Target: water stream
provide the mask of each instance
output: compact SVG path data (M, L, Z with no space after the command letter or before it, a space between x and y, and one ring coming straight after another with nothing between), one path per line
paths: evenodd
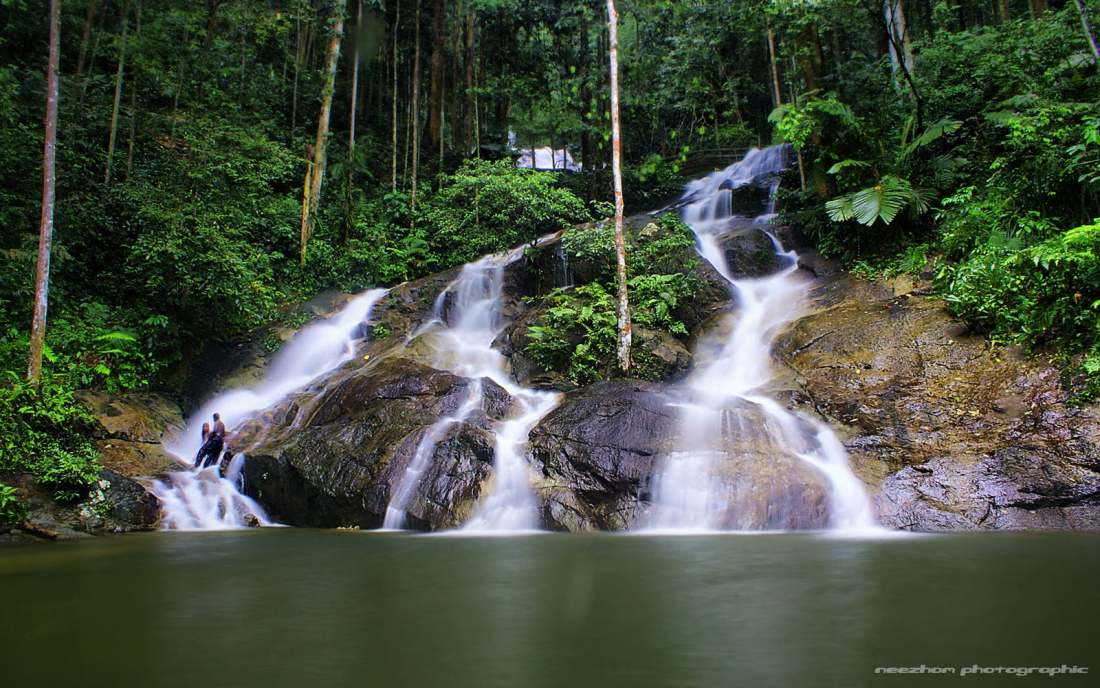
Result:
M350 360L355 354L355 342L362 338L362 326L369 320L372 309L388 293L387 289L372 289L352 299L334 316L304 328L276 355L260 383L254 387L229 390L210 400L188 419L184 432L164 447L184 463L191 466L201 444L200 425L211 420L212 413L218 413L229 430L256 412L272 405L287 395ZM153 492L162 502L163 524L166 529L217 529L269 524L263 508L240 492L240 472L245 456L236 455L222 478L216 465L204 469L173 472L152 485Z
M677 449L668 455L655 478L649 527L656 530L703 531L722 529L781 529L789 526L793 513L805 507L800 504L768 503L760 513L760 485L730 472L749 470L755 475L783 474L783 457L797 459L825 479L829 494L829 526L842 529L865 529L875 527L870 502L863 485L850 470L843 446L829 427L813 418L791 412L764 391L773 376L770 346L779 331L803 312L809 281L799 269L796 252L786 250L768 228L774 214L775 181L765 211L749 225L735 228L732 191L777 176L787 164L784 146L750 150L743 160L688 185L682 200L682 217L696 235L699 253L727 280L738 307L731 330L726 335L703 339L696 353L700 363L686 381L687 400L681 405L681 431ZM756 231L766 232L781 262L779 271L756 279L740 277L731 272L722 243L731 231ZM736 470L728 465L739 460Z
M515 405L510 416L495 425L494 476L489 495L482 499L464 530L475 532L511 532L537 529L537 503L530 486L529 468L525 453L529 433L536 424L560 402L560 394L526 388L515 382L509 373L507 358L493 346L503 326L501 311L505 268L523 256L523 247L507 253L489 256L464 266L458 277L437 298L432 319L420 331L422 336L432 337L435 349L434 366L474 380L487 378L508 392ZM417 465L422 452L425 463L448 427L461 419L440 419L426 435L387 510L386 527L398 527L408 502L406 492L414 490L423 469ZM473 395L458 415L464 417L472 412ZM481 388L478 384L475 395L478 403L481 399Z

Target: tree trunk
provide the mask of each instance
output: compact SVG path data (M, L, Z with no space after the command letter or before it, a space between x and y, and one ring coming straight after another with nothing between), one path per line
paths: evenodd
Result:
M106 23L106 17L108 13L105 11L100 14L100 18L94 30L90 52L87 60L85 77L81 80L80 92L78 100L78 109L82 109L83 104L87 89L90 79L90 75L94 68L95 61Z
M1045 14L1048 8L1047 0L1030 0L1029 4L1031 12L1032 18L1040 18Z
M1098 63L1100 63L1100 50L1089 19L1087 9L1082 0L1074 0L1080 15L1084 32L1092 52Z
M59 89L60 0L50 0L49 49L47 84L47 99L44 129L43 170L43 186L39 233L39 249L37 263L33 321L30 334L27 378L29 383L37 387L41 378L42 358L45 339L55 192L55 159Z
M590 172L593 159L592 152L592 138L589 130L591 98L591 91L589 81L589 56L590 52L589 39L589 16L585 7L580 27L580 62L579 69L580 89L579 93L582 128L580 137L581 161L581 168L586 173ZM592 200L592 184L586 184L586 200Z
M473 124L475 119L474 92L475 38L475 28L476 10L471 8L468 12L466 18L465 45L465 108L463 142L464 155L470 155L474 143Z
M82 76L85 64L93 24L98 0L89 0L82 32L76 74L78 78Z
M400 23L400 11L401 1L397 0L396 5L396 14L393 27L392 54L393 83L392 94L391 157L391 191L397 191L397 156L398 134L398 41Z
M1011 20L1008 0L997 0L997 8L999 20L1003 23Z
M888 35L891 63L896 74L899 69L911 74L913 70L913 57L904 9L903 0L884 0L884 11L886 30Z
M121 42L117 69L112 113L109 130L109 138L104 179L104 184L109 184L111 180L112 165L117 135L117 129L123 85L124 69L128 40L128 24L129 0L123 4L122 19Z
M132 169L134 156L136 132L137 106L136 96L137 92L137 73L135 69L132 81L130 110L129 117L129 131L126 166L125 173L125 178L129 179ZM141 0L137 0L136 11L136 20L135 37L140 43L141 27Z
M782 98L781 85L777 62L777 53L773 29L768 24L767 31L767 40L768 44L772 83L773 97L775 107L779 107L783 102Z
M912 94L914 100L917 131L924 130L924 103L912 77L912 55L909 47L908 36L902 6L902 0L885 0L885 14L884 31L890 46L892 65L896 71L900 71ZM898 55L907 57L907 59L898 59Z
M434 0L432 28L432 51L430 61L430 89L428 135L428 143L430 151L435 151L441 144L443 111L443 49L445 37L444 32L444 7L443 0Z
M612 136L612 166L615 207L615 235L618 290L618 360L621 371L625 372L630 368L631 325L628 299L624 231L624 207L621 168L621 138L619 104L618 61L618 18L614 0L607 0L609 34L610 86Z
M353 53L352 82L351 86L349 112L349 138L348 142L349 152L349 159L353 157L355 149L356 133L356 115L358 100L359 67L360 57L359 52L360 36L362 29L362 0L358 0L356 24Z
M410 122L411 126L411 186L410 203L413 211L416 207L417 182L419 155L419 99L420 77L420 25L421 21L420 0L417 0L415 16L413 77L412 82Z
M298 123L298 77L301 72L301 58L305 49L301 40L301 14L299 10L294 19L294 89L290 98L290 139L294 140L294 131L297 127Z
M313 163L307 173L309 180L303 199L305 206L302 216L300 262L304 265L306 259L307 247L316 220L315 216L318 208L326 161L327 140L341 39L343 34L346 0L336 0L333 4L333 13L329 21L329 41L326 54L325 73L325 80L322 92L322 102L318 122L316 139L313 151Z

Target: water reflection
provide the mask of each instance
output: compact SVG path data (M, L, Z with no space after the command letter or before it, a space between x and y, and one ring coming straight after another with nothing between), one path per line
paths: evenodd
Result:
M5 602L0 644L5 650L5 676L12 685L295 686L371 686L860 685L869 682L875 665L1086 664L1096 657L1090 629L1100 603L1092 578L1100 562L1096 535L964 536L871 540L792 535L670 537L558 536L507 538L448 538L387 534L283 530L202 534L164 534L0 552L0 586L15 593Z

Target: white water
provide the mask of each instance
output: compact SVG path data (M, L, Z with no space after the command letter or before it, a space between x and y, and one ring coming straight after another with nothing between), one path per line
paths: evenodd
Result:
M229 430L256 412L271 406L318 377L339 367L355 355L355 342L374 307L389 290L372 289L354 298L333 317L304 328L276 355L260 383L255 388L230 390L209 401L188 419L184 433L165 448L190 467L201 445L201 425L218 412ZM153 485L153 492L162 502L163 524L166 529L209 529L242 527L254 520L262 525L269 523L259 504L239 493L239 477L244 455L236 455L224 479L219 476L217 465L206 469L175 472Z
M525 388L516 383L509 375L506 358L492 346L502 328L501 312L504 267L522 257L523 247L505 254L489 256L464 266L459 276L438 298L432 320L419 330L422 334L433 338L436 354L434 366L471 379L488 378L506 390L516 404L510 417L497 423L495 429L494 474L490 494L480 501L464 530L478 532L504 532L529 531L537 528L537 502L530 486L530 473L525 453L529 433L536 424L560 402L560 394ZM403 510L406 505L398 501L405 481L390 504L396 510ZM417 474L404 479L412 481L411 492L421 476ZM435 425L448 424L449 419L443 419ZM429 458L433 444L424 460ZM391 522L387 514L387 528Z
M737 279L731 272L720 244L732 227L730 190L783 170L786 164L784 147L751 150L741 161L686 186L682 214L696 235L699 252L728 282L739 307L735 324L726 337L702 341L696 353L701 363L685 383L690 401L682 405L680 449L668 455L655 478L650 526L656 530L695 531L736 527L739 522L736 496L721 475L731 437L766 447L772 456L794 456L826 478L830 496L830 525L841 530L874 528L872 509L864 486L851 471L843 445L827 425L806 416L794 414L760 391L771 379L771 345L779 330L802 313L808 284L798 269L796 252L786 251L772 233L768 234L785 267L766 277ZM766 226L774 216L774 185L768 207L753 224ZM746 423L744 409L755 407L764 423Z
M471 384L467 398L454 415L442 417L431 426L418 444L413 458L402 477L386 510L383 528L389 530L401 529L405 522L408 505L425 472L429 465L435 448L452 427L461 423L480 406L482 391L482 383L478 380Z

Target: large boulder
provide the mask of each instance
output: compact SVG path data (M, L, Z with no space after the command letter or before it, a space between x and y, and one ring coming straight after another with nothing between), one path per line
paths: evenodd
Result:
M433 529L453 526L473 507L493 466L491 422L510 412L510 396L491 380L471 381L394 354L369 364L345 369L245 424L230 440L234 449L246 453L244 473L246 494L260 502L275 520L293 525L378 527L382 524L386 508L422 442L441 418L452 417L473 392L481 395L480 409L450 428L431 449L429 467L409 504L409 525Z
M30 474L17 474L5 476L4 482L14 487L26 511L22 522L12 528L12 532L34 538L53 540L69 540L104 534L156 529L159 520L160 502L141 483L107 469L101 471L96 482L89 487L85 496L75 503L59 503L54 497L53 490L42 484Z
M948 530L990 528L1075 528L1100 526L1100 417L1095 406L1071 407L1057 371L1040 358L1026 357L1016 351L992 348L981 338L972 336L946 312L942 301L915 292L899 297L870 299L867 287L837 279L821 286L824 307L794 323L778 340L775 355L789 367L790 382L806 391L799 398L805 410L828 418L843 436L855 471L871 486L881 524L891 527L920 530Z
M635 523L644 508L649 484L657 458L669 449L668 443L675 433L677 421L675 409L669 406L670 398L660 384L617 381L594 385L570 394L531 431L529 451L535 467L542 475L535 485L542 505L542 517L545 527L560 530L623 530Z
M760 277L774 273L783 267L783 256L777 254L774 243L764 230L750 222L740 222L733 220L731 229L720 241L731 277L738 278Z
M97 391L89 391L80 393L80 400L87 406L95 421L93 432L103 467L129 478L153 475L182 468L182 464L163 448L163 442L181 433L184 423L179 405L161 395L148 392L135 392L113 395Z

